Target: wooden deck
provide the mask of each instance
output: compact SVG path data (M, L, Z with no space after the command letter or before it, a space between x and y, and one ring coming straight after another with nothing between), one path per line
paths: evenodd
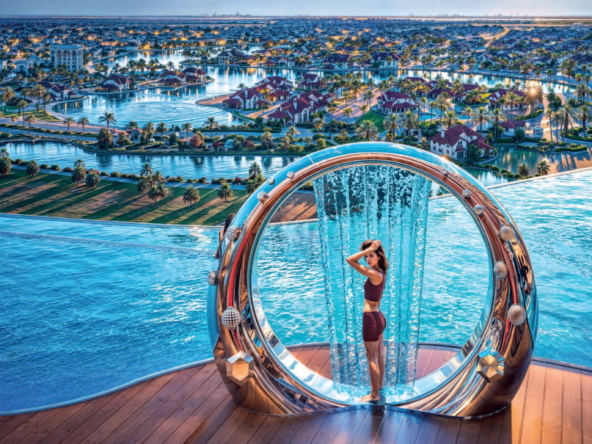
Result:
M156 378L103 397L61 408L34 413L0 417L0 443L156 443L271 443L386 442L427 444L432 443L524 443L581 444L592 443L592 372L538 362L530 367L526 380L510 408L495 416L477 420L462 420L428 415L364 409L294 418L268 417L251 413L233 403L213 364L206 364ZM303 363L325 375L331 375L327 349L315 346L296 349L295 353ZM424 374L438 368L452 352L434 348L421 349L418 361L418 374Z

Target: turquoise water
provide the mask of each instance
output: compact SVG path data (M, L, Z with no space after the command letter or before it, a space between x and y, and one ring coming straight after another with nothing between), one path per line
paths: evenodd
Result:
M102 171L132 174L138 174L145 163L150 163L154 169L166 176L182 176L186 178L198 178L205 177L209 179L243 177L247 177L250 165L254 162L260 163L264 176L270 176L293 161L294 157L266 156L246 156L242 155L232 156L194 156L184 155L174 156L166 155L162 156L156 155L147 156L124 154L98 154L87 152L77 146L65 143L53 142L18 142L4 145L13 159L36 160L38 164L58 165L62 168L67 167L73 167L75 160L80 159L84 160L86 167L98 169Z
M4 274L0 284L0 336L3 346L0 356L0 413L36 408L90 396L145 376L211 357L205 311L206 277L216 245L217 230L199 227L178 227L58 220L42 218L0 216L0 266ZM540 320L535 355L592 367L591 333L588 325L592 315L591 289L592 239L592 169L559 176L492 189L513 216L529 247L535 269L540 305ZM483 308L482 295L488 285L485 247L466 211L450 197L430 200L425 278L420 325L420 340L463 344L471 333ZM322 300L323 278L315 223L274 225L266 230L261 248L259 276L263 306L274 329L285 344L326 340L326 309Z

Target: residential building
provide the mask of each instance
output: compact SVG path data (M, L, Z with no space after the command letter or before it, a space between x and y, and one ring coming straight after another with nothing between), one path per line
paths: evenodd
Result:
M436 154L445 155L455 160L461 160L466 158L468 154L468 146L472 144L476 146L479 151L480 157L484 156L489 157L492 153L493 147L487 144L485 139L478 133L472 129L464 125L456 125L446 130L442 130L435 135L429 138L430 146L430 151Z
M81 69L84 67L83 54L83 45L50 45L50 63L54 68L60 66L65 66L68 71L76 71Z

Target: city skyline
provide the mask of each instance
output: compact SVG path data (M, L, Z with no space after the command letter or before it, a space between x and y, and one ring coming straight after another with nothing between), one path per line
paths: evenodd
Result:
M547 0L536 2L532 0L522 0L518 1L502 0L493 4L483 4L465 0L459 0L445 4L431 0L425 1L420 4L412 2L394 3L383 0L375 0L362 4L351 2L324 1L320 4L312 0L303 0L296 5L265 0L257 1L247 0L239 3L232 0L221 0L214 5L209 3L186 0L177 0L171 4L153 1L144 2L140 8L133 2L108 0L100 3L86 4L77 4L63 0L48 2L41 0L27 0L17 3L2 1L3 16L157 16L175 16L232 15L238 13L259 16L358 16L362 17L377 16L437 16L446 15L477 16L494 15L513 16L592 16L592 3L585 0L574 0L560 3Z

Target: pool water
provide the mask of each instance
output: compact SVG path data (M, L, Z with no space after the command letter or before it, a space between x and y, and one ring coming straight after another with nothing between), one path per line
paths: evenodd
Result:
M211 357L206 320L206 277L216 245L217 229L65 220L0 215L0 266L4 274L0 284L0 339L3 345L0 357L0 412L7 413L40 408L91 396L151 375ZM496 188L492 191L515 218L529 249L536 274L540 313L535 355L592 367L589 321L592 315L592 249L590 241L592 237L592 169ZM419 340L463 344L472 331L483 308L482 294L487 290L486 250L470 217L455 199L447 197L430 200L428 243ZM326 340L327 332L316 222L276 225L266 229L259 262L259 279L263 307L275 331L286 345Z

